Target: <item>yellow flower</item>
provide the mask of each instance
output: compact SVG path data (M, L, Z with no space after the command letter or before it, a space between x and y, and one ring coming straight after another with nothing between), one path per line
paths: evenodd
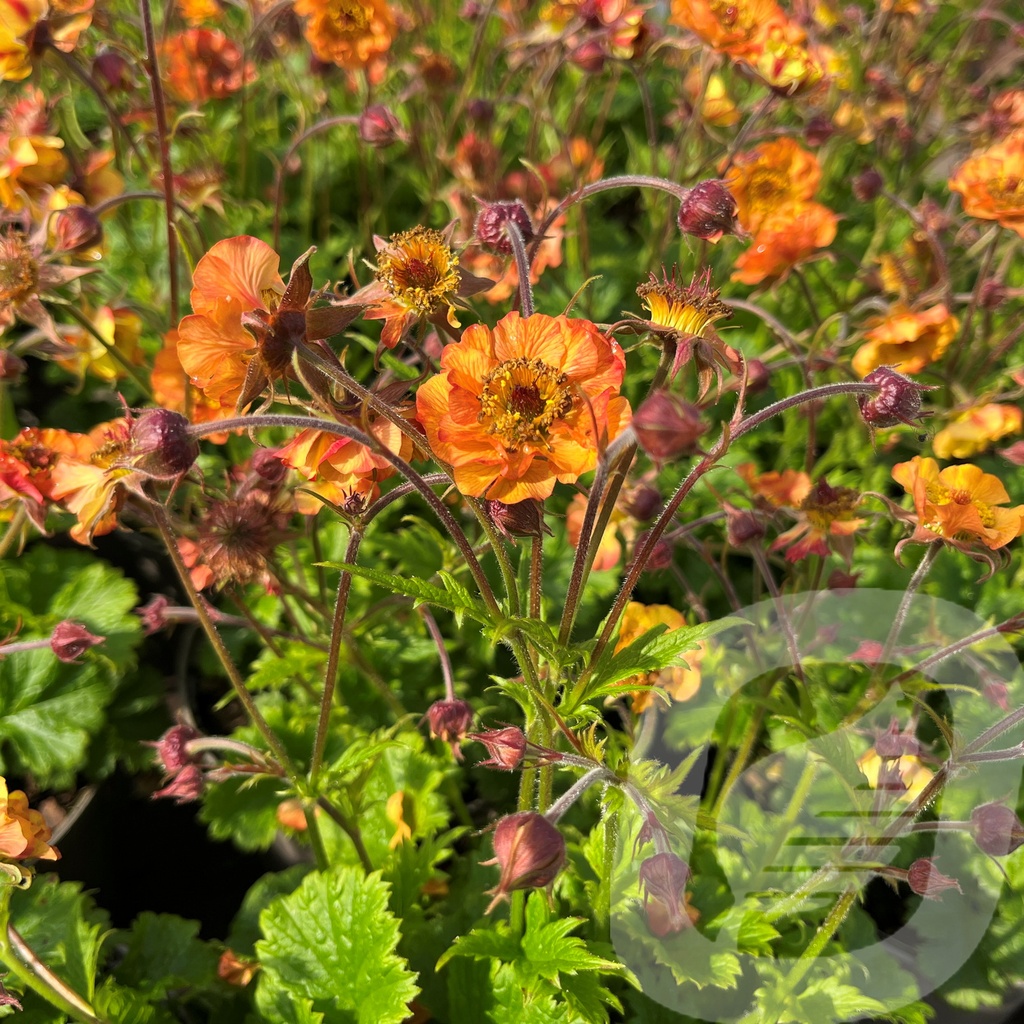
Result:
M899 795L899 799L906 802L912 802L931 780L933 773L923 764L918 756L910 754L899 757L897 761L897 767L902 784L906 787ZM883 760L872 746L858 759L857 763L872 789L878 788Z
M706 337L707 329L718 320L730 318L732 314L731 308L719 299L720 291L710 287L710 269L699 277L695 275L690 285L685 287L676 282L676 267L670 274L664 272L661 282L652 273L649 281L640 285L636 290L650 314L648 322L653 329L685 336Z
M1019 433L1022 427L1022 411L1018 406L990 403L969 409L958 416L948 425L937 433L933 441L933 451L941 459L964 459L985 451L995 442L1008 435Z
M762 144L753 149L737 154L724 181L737 202L737 218L746 229L755 233L767 218L789 203L809 200L814 196L821 179L820 163L814 154L802 148L791 138L783 137Z
M104 306L94 313L85 314L91 320L95 334L80 326L66 326L61 328L62 337L74 347L75 353L55 358L58 364L82 380L87 372L111 384L127 374L123 364L141 365L143 357L139 344L142 326L140 318L131 309ZM121 360L112 355L114 351L120 354Z
M738 123L740 118L739 110L728 92L724 79L717 73L710 74L705 81L700 67L695 66L691 69L683 83L683 88L691 107L698 109L703 122L716 127L730 127Z
M680 659L684 664L629 677L620 683L624 691L639 685L658 686L676 701L687 701L699 691L701 680L700 664L705 652L704 646L700 645L697 649L685 652ZM670 631L684 627L688 624L682 614L672 607L664 605L647 605L637 602L629 602L623 612L616 648L616 653L626 647L652 628L664 624ZM644 710L653 700L653 691L635 691L631 693L633 710L638 713Z

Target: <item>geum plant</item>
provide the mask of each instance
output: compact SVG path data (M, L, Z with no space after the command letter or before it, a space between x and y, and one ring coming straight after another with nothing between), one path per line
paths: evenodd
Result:
M468 6L458 28L372 0L240 6L185 2L163 19L74 2L0 0L0 77L24 85L0 130L0 399L4 646L0 650L4 771L34 794L158 763L164 777L154 796L198 805L213 837L264 850L284 834L292 863L251 887L224 942L200 940L197 923L150 911L113 933L101 902L30 864L57 860L57 837L23 790L0 788L0 955L9 970L0 1010L46 1021L530 1022L927 1020L933 989L961 1008L997 1004L1019 984L1022 708L1017 659L1007 642L1024 624L1016 594L1024 507L974 458L1021 429L1015 307L1024 168L1021 90L998 93L976 121L955 120L957 78L927 75L907 56L933 47L965 76L978 46L1008 28L994 8L968 20L945 4L927 36L907 0L867 13L785 12L772 1L673 3L666 23L631 5ZM333 128L356 135L369 152L407 144L409 160L353 164L368 270L352 258L347 283L316 282L317 242L341 258L309 159L289 209L290 178L305 144ZM209 648L175 669L227 681L210 715L185 693L178 722L161 735L153 668L136 663L140 632L200 630ZM160 594L136 611L135 587L102 559L40 538L64 529L82 549L143 538L163 547L184 602ZM79 382L78 406L46 405L60 423L18 421L10 403L29 360ZM493 50L504 113L462 84L442 46L421 53L411 25L467 34L465 82L485 81ZM595 147L606 121L636 130L616 109L621 81L634 84L639 143L608 177ZM258 70L300 114L290 139L250 99ZM596 230L612 192L635 219L640 190L648 240ZM978 147L939 176L928 159L963 129ZM253 170L256 122L278 160L268 189ZM166 258L166 296L136 264L141 250ZM588 272L600 266L636 290L620 320L618 294ZM35 88L58 74L88 89L88 101ZM971 221L916 191L926 172ZM211 168L205 148L220 130L238 149ZM126 210L159 210L159 245ZM87 29L106 33L88 68L78 45ZM447 213L399 218L444 191ZM122 193L119 172L134 161L146 187ZM817 262L840 236L848 248L824 274ZM158 347L139 345L155 322L169 328ZM721 296L727 270L734 285L767 291ZM388 88L411 126L377 100ZM844 281L844 259L872 269ZM577 104L577 84L607 84ZM300 254L282 279L279 250ZM221 30L244 25L247 50ZM500 153L487 128L520 152Z

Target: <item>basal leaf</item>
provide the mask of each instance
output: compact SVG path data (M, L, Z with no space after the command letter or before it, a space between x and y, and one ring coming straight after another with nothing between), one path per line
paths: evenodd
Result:
M358 868L343 867L326 873L312 872L292 894L274 900L259 918L264 937L255 947L263 967L260 984L278 985L300 1000L309 1000L326 1024L356 1021L360 1024L399 1024L409 1016L409 1003L417 992L415 977L395 951L399 940L399 923L388 909L388 887L377 872L366 877Z
M127 987L139 990L150 996L162 996L171 988L183 986L197 988L210 984L216 975L217 954L213 947L198 940L199 923L172 915L143 912L133 923L131 931L122 935L121 942L126 943L126 953L114 972L116 980Z

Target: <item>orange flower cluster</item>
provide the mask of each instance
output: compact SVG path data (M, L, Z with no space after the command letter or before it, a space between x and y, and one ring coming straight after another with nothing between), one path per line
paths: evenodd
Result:
M764 143L754 149L737 155L724 180L737 202L739 222L755 235L750 247L737 259L732 279L751 285L783 277L793 267L833 241L837 231L837 217L831 210L813 200L821 178L820 165L816 157L786 137Z
M29 808L27 795L19 790L8 792L6 780L0 775L0 856L10 860L22 860L33 858L55 861L61 858L59 851L47 843L51 836L51 831L40 813Z
M971 407L957 416L954 420L935 435L932 445L935 454L942 459L965 459L985 451L995 442L1009 435L1020 433L1024 422L1024 414L1019 406L993 403Z
M783 95L792 95L809 90L822 81L825 71L821 58L807 48L805 31L789 19L776 0L673 0L670 21L694 33L709 46L750 67L769 87Z
M630 405L619 393L626 363L621 348L589 321L536 314L524 319L515 311L503 317L493 329L478 324L467 328L459 342L446 346L441 357L442 373L426 381L417 392L417 412L435 456L453 467L455 483L466 496L481 496L511 504L530 498L542 500L551 494L556 481L571 483L596 466L599 447L614 439L629 422Z
M385 0L295 0L294 11L306 19L305 35L315 56L326 63L333 63L349 71L365 71L372 82L380 81L384 73L385 57L397 32L396 19Z
M1002 508L1011 500L1000 479L971 464L946 467L940 471L935 459L917 456L909 462L897 464L892 471L893 478L913 497L917 527L911 540L928 543L941 539L960 547L979 542L990 550L1000 549L1024 532L1024 505L1007 508Z
M915 374L940 358L957 335L960 325L959 320L950 314L945 305L941 304L915 313L901 303L895 303L888 316L865 334L866 343L855 353L852 363L854 369L862 378L879 366L894 366L902 373Z
M203 103L211 99L224 99L255 80L255 70L251 62L245 61L242 49L221 31L207 28L191 28L168 38L161 45L160 51L164 65L164 76L169 93L180 101L188 103Z
M949 188L961 195L965 213L980 219L994 221L1024 237L1024 130L1020 130L984 150L975 154L959 166L949 182Z

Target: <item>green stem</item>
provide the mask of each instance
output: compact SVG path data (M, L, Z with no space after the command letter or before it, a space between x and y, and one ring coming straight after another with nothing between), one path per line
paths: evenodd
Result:
M349 838L353 845L361 864L368 873L374 871L374 866L362 839L361 831L356 823L351 822L342 812L323 796L318 796L317 805L324 810Z
M0 559L4 558L7 554L20 534L22 528L27 518L27 513L23 505L19 505L5 532L0 540Z

